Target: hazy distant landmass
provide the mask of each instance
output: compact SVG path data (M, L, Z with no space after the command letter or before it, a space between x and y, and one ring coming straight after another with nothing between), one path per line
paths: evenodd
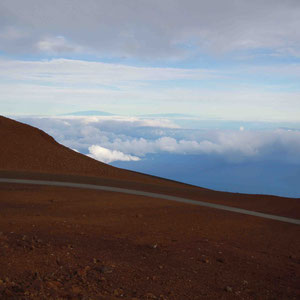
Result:
M108 112L93 110L89 111L83 111L68 113L62 115L66 116L111 116L115 114L113 114Z
M160 114L149 114L139 115L139 117L152 117L169 118L194 118L198 116L188 114L172 113L162 113Z

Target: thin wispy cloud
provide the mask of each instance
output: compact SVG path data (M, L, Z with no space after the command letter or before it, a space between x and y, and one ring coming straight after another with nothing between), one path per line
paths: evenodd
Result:
M42 83L59 83L62 85L81 85L91 84L110 85L114 83L115 87L128 85L132 82L157 81L180 80L201 80L211 78L216 78L224 76L223 72L204 69L161 68L155 67L135 67L126 65L78 60L62 59L54 59L46 61L28 61L6 60L0 60L0 77L12 80L31 81L36 81Z

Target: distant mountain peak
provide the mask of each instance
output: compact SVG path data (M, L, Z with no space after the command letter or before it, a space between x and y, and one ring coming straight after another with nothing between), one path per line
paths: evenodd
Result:
M140 115L140 117L153 117L157 118L155 117L162 118L192 118L196 116L193 115L177 113L161 113L159 114L148 114Z
M65 116L111 116L114 114L107 112L95 110L91 110L89 111L81 111L69 113L63 114Z

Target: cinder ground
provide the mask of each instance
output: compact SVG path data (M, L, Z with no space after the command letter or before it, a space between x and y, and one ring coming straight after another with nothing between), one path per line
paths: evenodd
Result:
M300 299L300 226L212 209L144 197L107 192L64 188L9 184L0 184L0 299L179 299ZM0 116L0 177L6 177L64 181L101 184L173 195L198 200L212 202L300 219L300 200L268 196L259 196L217 192L115 168L98 162L75 152L59 144L52 138L40 130Z
M104 192L62 188L0 184L0 294L2 298L65 299L253 299L298 299L300 295L300 233L299 226L216 210L143 197Z

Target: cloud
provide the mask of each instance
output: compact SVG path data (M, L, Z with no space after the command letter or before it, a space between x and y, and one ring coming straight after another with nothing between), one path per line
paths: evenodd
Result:
M126 1L88 0L84 1L78 0L71 1L63 0L43 1L27 0L26 2L19 0L2 0L0 10L0 26L7 27L13 27L17 31L21 29L26 32L27 36L21 45L17 36L13 39L0 39L0 45L4 51L19 51L25 53L30 53L35 50L35 45L48 38L63 36L74 44L79 45L84 49L88 48L90 52L108 56L151 58L169 58L180 59L199 51L218 52L234 51L246 49L254 49L269 48L274 53L290 55L299 54L300 36L299 30L300 24L300 5L298 0L290 0L286 1L278 0L242 0L238 1L232 0L225 1L221 0L201 1L197 0L147 1L130 0ZM38 51L48 50L41 47Z
M300 164L300 131L290 131L280 129L272 131L261 131L217 130L203 133L195 140L182 139L166 136L153 140L148 140L144 138L123 140L118 138L113 141L107 141L103 144L108 148L121 150L136 155L143 156L149 153L170 153L186 155L198 155L202 154L213 155L217 155L231 161L236 161L252 159L270 159L276 157L276 159L283 159L279 157L285 152L286 160L296 161Z
M0 75L10 80L33 81L43 83L54 83L64 85L90 85L95 84L104 86L113 84L125 87L131 82L139 82L144 85L146 81L190 80L201 80L211 78L216 78L224 75L220 72L206 69L163 68L153 67L137 67L113 63L107 63L91 61L64 59L55 59L40 61L0 60ZM46 39L39 43L38 47L42 48L47 52L58 51L64 52L73 47L67 44L66 45L64 37L58 37L54 39ZM72 51L76 51L75 45Z
M56 138L60 142L68 146L68 147L77 149L85 154L89 146L96 144L103 145L109 141L112 141L118 138L126 139L143 136L152 137L156 137L164 134L166 130L170 130L180 127L168 119L146 119L135 117L125 117L115 116L101 117L103 116L87 117L62 116L60 117L17 117L19 121L27 123L40 128Z
M68 119L72 120L76 119L81 121L85 124L95 123L102 124L110 124L112 127L114 123L117 127L125 125L127 129L131 127L150 127L173 128L179 128L179 126L175 124L172 120L161 118L157 119L153 118L144 118L124 116L105 116L75 117L71 116L69 117L61 117L61 119ZM58 117L54 117L55 119L60 118Z
M21 121L38 127L50 134L60 142L67 146L106 162L111 162L115 160L135 160L142 159L150 154L156 154L205 155L213 157L217 157L229 162L235 162L256 160L261 161L281 161L300 164L300 131L287 129L257 130L247 130L247 125L243 125L243 131L238 124L236 130L224 129L186 129L173 126L164 126L164 122L159 122L148 123L150 119L136 118L130 118L109 116L93 118L91 123L91 117L81 117L23 118L17 118Z
M57 114L70 111L70 107L80 110L94 109L101 106L101 110L105 110L126 114L168 112L172 108L173 112L200 114L208 118L255 120L298 120L300 107L299 100L299 88L295 91L290 90L290 84L298 85L300 75L298 63L292 66L288 86L277 84L273 88L238 84L243 76L241 72L199 69L163 68L147 67L135 67L117 64L65 59L57 59L42 61L29 61L7 60L0 59L0 110L5 113L22 113L39 114L47 109L48 113ZM258 80L261 73L268 74L268 69L259 69L250 68L247 72ZM206 88L207 80L210 84L214 83L219 88ZM281 74L280 69L271 69L271 74ZM288 73L289 68L284 68L284 74ZM228 84L224 85L224 81L229 80Z
M78 46L74 45L73 45L67 41L66 40L63 36L57 36L55 37L48 37L43 39L38 42L37 42L36 46L38 50L49 54L61 54L77 52L78 53L83 52L82 48Z
M88 148L89 152L88 156L105 163L110 163L116 161L136 161L140 160L140 158L136 156L129 155L122 152L116 150L112 150L102 147L98 145L93 145Z

